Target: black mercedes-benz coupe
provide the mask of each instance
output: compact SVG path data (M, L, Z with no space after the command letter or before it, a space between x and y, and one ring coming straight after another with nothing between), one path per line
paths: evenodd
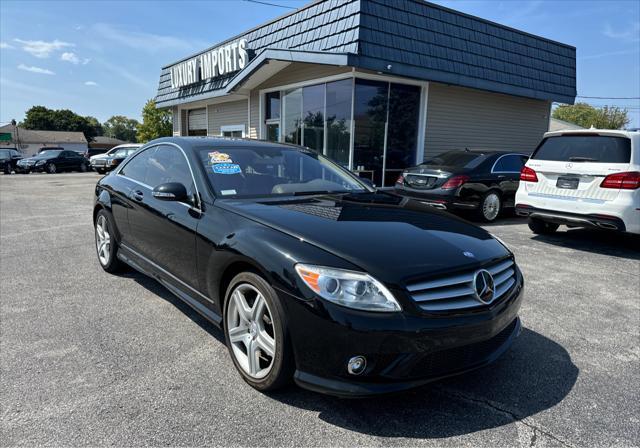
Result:
M395 191L401 195L413 197L435 207L452 211L472 211L480 220L490 222L496 220L503 209L515 207L515 194L518 188L521 169L528 159L527 155L514 152L483 150L460 150L446 152L426 160L423 164L405 170L395 183Z
M273 390L293 380L302 387L341 396L359 396L398 391L486 365L502 354L520 333L519 310L523 292L523 278L511 252L487 231L412 199L374 190L349 172L318 153L296 146L239 139L176 137L149 142L96 184L93 218L98 259L105 271L112 273L126 264L152 277L224 331L232 361L246 382L262 391Z

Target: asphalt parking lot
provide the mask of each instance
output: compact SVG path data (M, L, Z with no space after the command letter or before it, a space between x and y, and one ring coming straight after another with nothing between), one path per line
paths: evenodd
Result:
M134 272L114 277L103 272L96 260L91 215L93 190L98 174L0 175L0 445L108 445L449 446L637 446L640 442L640 238L580 230L562 231L551 237L533 236L522 219L510 218L488 227L514 250L526 281L526 295L521 315L525 329L511 350L493 365L473 373L394 396L362 400L342 400L294 388L272 395L261 394L246 385L235 371L220 333L157 283Z

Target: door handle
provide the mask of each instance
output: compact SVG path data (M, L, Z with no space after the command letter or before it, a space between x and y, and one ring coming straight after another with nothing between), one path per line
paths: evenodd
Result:
M136 201L141 202L144 198L143 192L139 190L136 190L131 193L131 198Z

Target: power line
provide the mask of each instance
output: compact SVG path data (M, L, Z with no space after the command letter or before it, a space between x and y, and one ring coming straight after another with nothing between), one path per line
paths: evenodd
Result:
M636 100L640 99L640 97L611 97L591 96L582 96L578 95L575 97L579 98L594 99L604 99L625 100Z
M284 5L276 4L262 1L256 0L245 0L245 1L253 3L265 5L270 6L278 7L287 9L291 9L293 10L297 9L296 7L292 7Z

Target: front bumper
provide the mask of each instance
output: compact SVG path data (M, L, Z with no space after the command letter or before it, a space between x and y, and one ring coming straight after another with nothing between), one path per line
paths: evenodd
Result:
M288 323L297 369L294 378L299 386L312 390L338 396L364 396L396 392L469 371L491 363L509 348L520 332L521 326L518 315L524 289L521 275L519 281L500 303L479 310L447 314L429 315L406 309L400 313L366 313L337 306L323 301L305 302L281 292L281 298L287 307ZM347 361L354 356L365 356L368 365L362 374L355 376L347 372Z

